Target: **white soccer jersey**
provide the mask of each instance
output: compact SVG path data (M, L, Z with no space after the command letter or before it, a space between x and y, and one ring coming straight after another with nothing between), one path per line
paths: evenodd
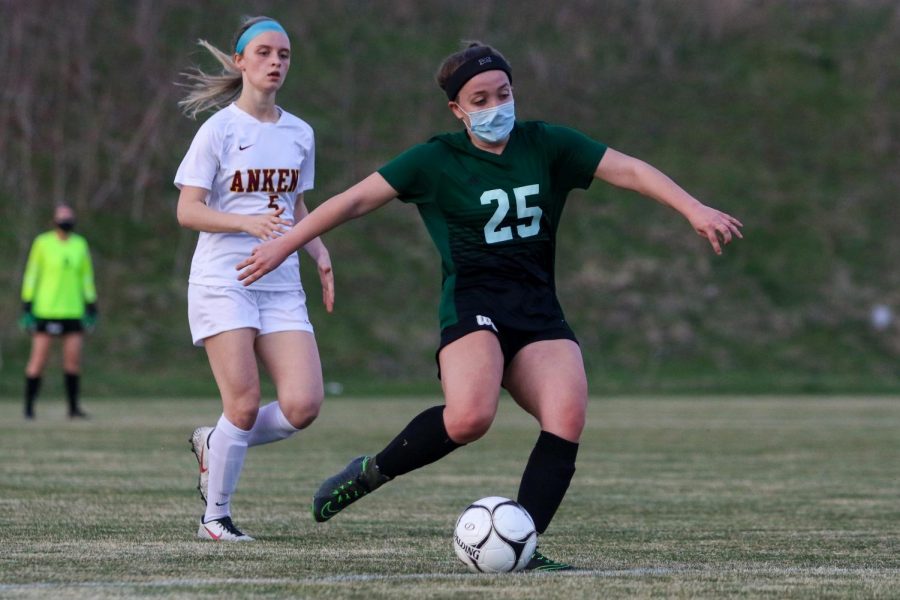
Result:
M209 190L207 205L216 211L249 215L267 213L276 205L286 208L281 218L290 221L294 219L294 207L297 195L313 187L315 155L313 130L305 121L280 109L280 119L274 123L262 123L232 103L208 119L199 129L175 176L175 187L192 186ZM246 233L214 233L200 232L191 267L189 282L193 284L216 286L240 286L235 266L250 255L260 240ZM299 261L297 254L293 253L277 268L253 284L254 288L262 290L300 290Z

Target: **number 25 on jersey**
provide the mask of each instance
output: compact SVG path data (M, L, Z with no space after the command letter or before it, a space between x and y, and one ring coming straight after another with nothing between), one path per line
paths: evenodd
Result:
M504 242L514 238L511 226L500 226L510 210L510 203L508 193L501 189L492 189L484 192L480 197L481 205L487 205L496 202L497 207L491 218L484 226L485 241L489 244ZM516 226L516 232L519 238L531 237L539 233L542 210L539 206L527 206L527 197L539 194L539 184L518 187L512 190L516 201L516 214L519 220L531 219L527 224L520 224Z

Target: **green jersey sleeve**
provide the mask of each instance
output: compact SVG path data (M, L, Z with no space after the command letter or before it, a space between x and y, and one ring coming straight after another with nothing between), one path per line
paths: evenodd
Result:
M431 181L435 165L434 144L428 143L417 145L405 151L377 170L393 188L398 191L398 197L401 201L419 204L426 203L433 201L433 188Z
M24 274L21 295L22 302L33 302L40 272L41 256L43 246L40 242L40 238L36 238L32 244L28 257Z
M555 179L566 189L580 188L587 189L592 183L594 174L600 161L604 155L607 149L606 145L596 141L576 130L569 128L545 123L544 127L548 150Z
M94 279L94 274L93 265L88 245L85 241L84 246L84 260L82 263L81 275L82 279L82 286L85 303L91 304L97 302L97 294Z

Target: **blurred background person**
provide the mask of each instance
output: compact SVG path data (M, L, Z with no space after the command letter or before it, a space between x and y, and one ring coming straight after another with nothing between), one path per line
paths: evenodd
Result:
M34 404L41 386L42 374L48 358L53 337L60 337L62 341L64 383L68 401L69 418L87 418L79 404L81 360L84 330L94 327L97 317L97 298L92 264L88 244L84 237L73 232L75 225L75 212L69 205L61 204L54 209L54 229L38 235L32 244L24 274L21 295L23 306L19 324L32 334L31 350L25 371L25 396L24 415L27 420L35 417Z

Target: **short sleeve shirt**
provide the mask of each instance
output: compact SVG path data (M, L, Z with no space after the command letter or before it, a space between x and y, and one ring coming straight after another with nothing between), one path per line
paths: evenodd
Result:
M291 222L297 195L313 188L315 163L314 137L312 128L300 118L283 111L276 123L261 122L232 104L208 119L199 129L175 176L175 185L199 187L208 190L207 205L217 211L247 215L264 214L277 205L285 208L282 218ZM216 286L240 286L235 268L260 243L258 239L244 232L224 233L200 232L193 258L189 279L192 284ZM262 290L300 290L299 260L295 252L278 267L254 284L254 288Z
M563 317L555 295L555 254L557 229L568 193L575 188L588 188L607 147L574 130L537 121L516 122L504 152L499 155L483 151L472 145L466 132L440 135L403 153L378 171L398 193L400 200L415 204L441 256L443 281L440 313L441 327L456 323L456 307L461 296L487 290L499 298L506 297L502 309L527 321L531 305L545 307L548 296L552 298L554 316Z

